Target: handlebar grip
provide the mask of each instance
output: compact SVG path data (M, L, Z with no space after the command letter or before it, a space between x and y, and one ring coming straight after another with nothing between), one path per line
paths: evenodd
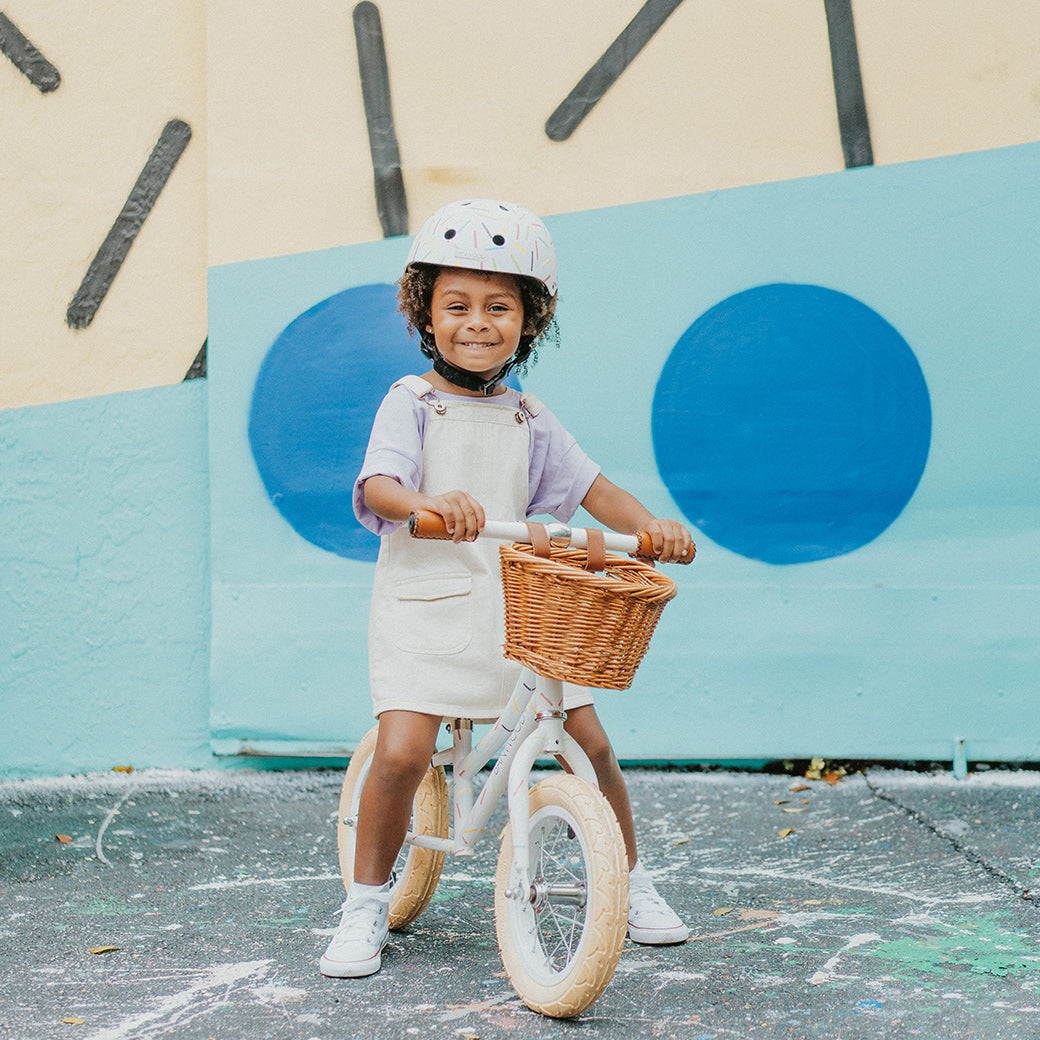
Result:
M651 536L645 531L640 531L637 536L639 543L636 551L632 555L638 559L650 561L658 559L658 555L654 549ZM691 542L688 553L675 562L686 565L692 562L696 553L696 546Z
M430 539L450 540L452 536L447 530L443 517L438 513L428 510L418 510L410 515L408 523L409 532L412 537Z

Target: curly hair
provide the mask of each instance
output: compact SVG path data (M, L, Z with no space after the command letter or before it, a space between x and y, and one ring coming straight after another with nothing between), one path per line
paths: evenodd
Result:
M559 330L555 320L556 297L550 295L538 280L511 274L515 281L521 296L524 312L524 331L515 358L515 366L522 374L537 359L536 347L547 339L559 347ZM439 265L410 263L398 283L398 309L405 316L409 330L418 333L421 341L427 326L431 323L431 307L434 285L443 268ZM428 349L424 345L420 348L429 356Z

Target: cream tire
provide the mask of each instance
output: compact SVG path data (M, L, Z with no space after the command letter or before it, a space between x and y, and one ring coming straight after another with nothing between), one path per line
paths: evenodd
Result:
M505 969L520 998L533 1010L551 1017L573 1017L590 1006L605 990L617 966L627 928L628 886L627 858L620 829L609 803L595 787L572 775L561 774L542 781L530 790L529 867L532 891L519 900L506 895L512 883L513 840L511 827L506 828L500 853L495 886L495 919L498 941Z
M429 903L436 889L444 860L445 853L404 844L391 873L391 899L389 913L389 925L392 930L402 928L420 915ZM356 820L362 791L370 768L378 732L378 724L366 734L351 757L342 785L337 822L337 842L340 868L345 888L349 889L353 877L356 830L347 820ZM447 837L449 830L449 808L447 787L443 768L430 767L415 794L410 829L419 834Z

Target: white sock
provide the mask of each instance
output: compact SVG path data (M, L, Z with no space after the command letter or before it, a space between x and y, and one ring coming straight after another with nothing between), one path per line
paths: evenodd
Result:
M347 902L353 902L357 900L370 899L389 904L391 885L389 881L381 885L367 885L352 881L350 889L348 893Z

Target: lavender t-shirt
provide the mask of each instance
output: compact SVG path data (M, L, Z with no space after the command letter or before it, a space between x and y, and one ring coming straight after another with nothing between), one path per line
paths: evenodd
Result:
M423 441L430 397L464 400L469 403L486 401L494 406L520 407L520 394L511 388L492 398L460 397L437 391L421 400L404 385L396 385L390 389L380 406L374 421L362 470L355 483L353 498L355 514L362 525L378 535L386 534L403 525L379 518L364 505L363 484L370 475L386 475L398 480L408 490L418 490L421 478ZM530 437L528 507L526 517L548 514L563 522L569 521L585 496L600 470L548 409L543 406L538 415L528 417Z

